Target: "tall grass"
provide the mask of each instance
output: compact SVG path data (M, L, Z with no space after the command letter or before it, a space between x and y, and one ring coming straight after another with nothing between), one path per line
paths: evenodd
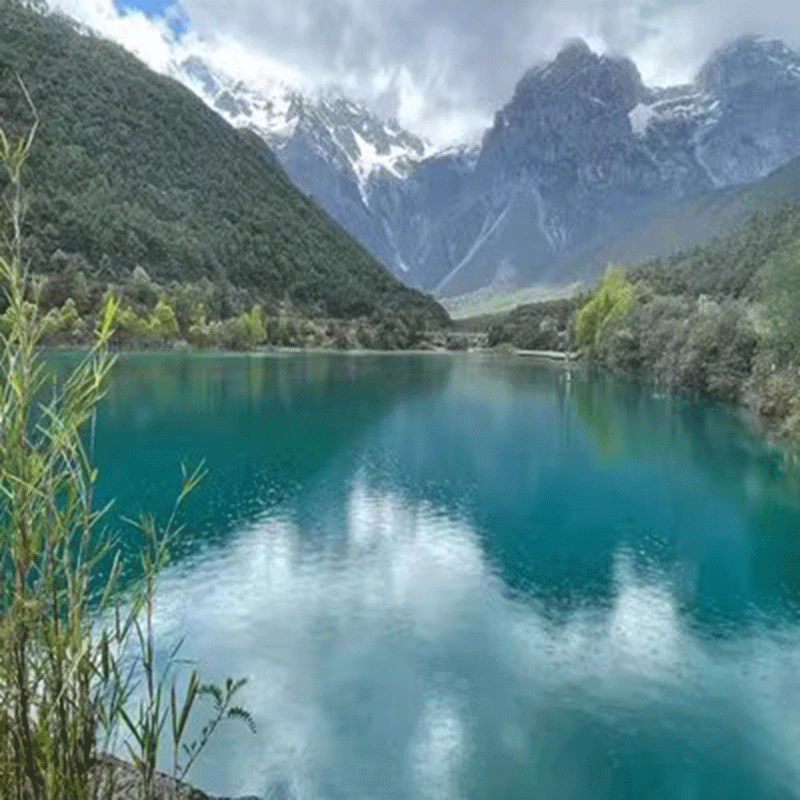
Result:
M109 508L96 509L93 490L98 475L86 443L86 430L102 397L114 360L107 348L119 309L113 297L108 296L91 346L77 367L57 385L38 352L46 324L31 299L22 253L24 204L23 175L36 127L15 141L0 130L0 164L6 175L0 183L5 204L0 252L0 282L7 302L6 327L0 338L0 797L10 800L95 800L120 796L108 748L121 738L134 780L125 796L150 800L177 793L189 769L222 720L236 716L252 727L250 715L232 703L245 681L229 679L223 687L202 683L196 670L181 682L177 645L162 666L157 664L153 620L157 576L167 561L170 542L182 532L176 518L183 502L202 477L201 469L185 475L172 517L162 526L146 516L137 523L141 539L141 580L123 592L119 579L124 569L108 526ZM210 716L197 740L188 742L189 719L203 697L212 703ZM171 783L159 776L161 743L167 736L172 750Z

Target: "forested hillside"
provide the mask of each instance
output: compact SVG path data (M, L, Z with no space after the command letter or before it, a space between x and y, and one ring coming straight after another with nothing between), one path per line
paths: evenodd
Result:
M774 421L775 427L792 436L800 435L800 206L797 202L756 214L729 235L666 259L658 259L631 267L610 267L589 296L522 307L489 326L489 344L510 343L518 347L581 349L591 363L648 378L661 385L691 390L718 399L746 403Z
M655 292L669 294L685 294L695 297L704 294L719 298L726 297L759 300L764 268L773 256L800 241L800 204L792 203L768 212L758 212L726 237L719 238L664 259L654 259L632 269L631 278L636 281L647 281Z
M569 269L570 274L596 281L608 262L630 264L663 260L673 263L682 260L685 254L697 248L703 249L713 238L726 239L740 227L749 225L754 214L768 216L800 201L800 158L794 158L757 182L708 191L678 200L673 199L620 217L612 228L604 233Z
M179 83L154 73L115 44L78 32L70 21L29 11L13 0L0 0L0 127L18 133L33 121L16 76L21 77L41 120L29 168L30 205L26 219L25 252L34 273L58 279L68 272L70 286L49 287L56 306L76 283L90 294L83 305L92 305L109 284L124 285L139 265L157 289L172 283L212 285L218 296L204 311L212 318L240 312L248 301L272 304L287 300L307 314L342 318L405 314L438 326L447 322L446 312L432 299L403 285L289 181L268 148L256 135L235 130Z

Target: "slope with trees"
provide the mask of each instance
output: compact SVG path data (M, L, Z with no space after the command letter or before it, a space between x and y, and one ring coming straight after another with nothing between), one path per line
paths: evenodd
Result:
M592 341L584 341L587 355L594 362L613 369L644 375L665 386L685 388L716 399L746 403L770 420L775 428L792 437L800 434L800 204L795 203L757 214L727 237L664 260L655 260L632 269L625 278L632 299L626 312L603 327ZM580 321L602 291L602 284L575 319Z
M29 165L30 205L27 216L23 252L33 274L48 278L43 290L45 307L60 307L71 296L81 316L98 311L105 291L138 282L132 275L138 266L159 290L186 286L206 307L197 313L216 320L238 316L259 302L275 312L282 301L308 316L339 318L412 316L425 325L447 325L447 313L430 297L404 286L287 179L268 147L255 134L234 129L183 86L153 72L119 46L79 31L68 19L29 10L14 0L0 0L0 125L17 134L31 125L31 110L17 77L21 77L41 121ZM147 313L153 313L157 299L149 292Z
M680 388L720 400L746 404L770 421L773 428L791 437L800 437L800 203L794 202L759 211L729 234L665 259L654 259L626 270L610 266L592 292L569 299L521 306L488 326L489 345L508 343L521 348L561 349L580 348L589 364L644 377L665 387Z

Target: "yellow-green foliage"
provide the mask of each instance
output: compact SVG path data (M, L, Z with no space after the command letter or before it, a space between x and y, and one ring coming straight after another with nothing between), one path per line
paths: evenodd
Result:
M74 300L70 297L65 302L60 311L60 330L65 333L71 336L80 334L85 329L85 324L79 314Z
M260 305L256 304L251 309L250 313L241 315L245 318L248 337L250 343L256 345L264 343L266 338L265 321L265 317L263 309Z
M600 341L609 324L623 317L630 309L633 303L633 286L622 269L613 265L609 264L597 288L589 300L577 313L575 325L576 344L580 347L592 347Z
M171 337L178 335L179 328L174 309L166 299L160 298L153 311L150 320L150 326L151 332L158 336Z
M254 305L250 312L244 312L239 316L228 321L227 326L227 332L228 344L237 349L244 349L262 344L266 339L265 319L263 310L260 305Z
M42 321L43 337L51 337L61 333L61 317L59 311L56 309L52 309L43 317ZM0 332L2 332L2 319L0 319Z
M42 336L47 339L57 338L69 340L73 339L84 333L86 326L85 322L78 313L76 305L72 298L68 298L60 309L56 308L51 309L42 319ZM28 310L32 316L35 310L33 304L25 304L31 306ZM3 326L0 322L0 330Z
M147 320L139 316L136 312L131 309L125 309L119 313L118 323L121 330L126 334L133 337L144 337L148 335L150 331L150 326Z

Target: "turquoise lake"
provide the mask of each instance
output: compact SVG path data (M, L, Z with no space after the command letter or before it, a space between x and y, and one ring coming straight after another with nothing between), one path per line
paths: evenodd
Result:
M242 700L258 723L256 736L235 723L221 730L189 777L213 795L255 795L273 800L561 800L723 800L800 797L800 482L781 453L750 431L733 410L617 379L590 376L526 359L480 354L307 355L142 354L121 356L95 423L93 452L100 471L98 502L117 497L115 514L168 513L178 489L180 466L205 459L209 475L186 506L187 529L158 590L157 623L161 647L185 635L184 656L198 659L209 678L249 677Z

